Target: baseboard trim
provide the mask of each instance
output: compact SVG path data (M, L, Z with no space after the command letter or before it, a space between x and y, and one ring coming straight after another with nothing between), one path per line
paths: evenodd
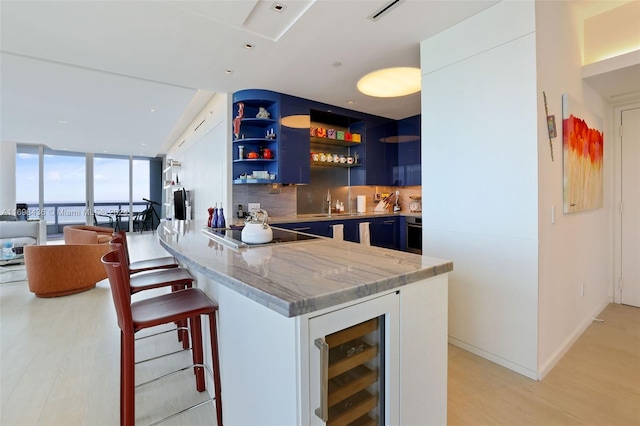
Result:
M524 376L534 380L538 380L536 372L517 364L476 347L468 344L453 337L449 336L448 339L449 343L488 360L504 367Z
M575 330L564 342L558 349L545 363L540 365L539 372L539 380L542 380L553 368L573 345L584 332L592 323L594 318L605 309L607 305L612 301L608 299L594 309L582 322Z

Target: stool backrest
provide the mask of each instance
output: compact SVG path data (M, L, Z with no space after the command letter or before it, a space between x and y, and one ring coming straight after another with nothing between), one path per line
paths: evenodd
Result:
M107 253L101 258L104 265L108 276L117 317L119 328L126 333L134 333L131 309L130 278L128 267L121 253L121 245L117 244L118 247L114 247L114 250Z
M110 242L114 249L116 244L121 246L122 254L126 260L127 266L131 265L130 264L130 257L129 257L127 241L126 236L126 231L118 231L114 233L114 236Z

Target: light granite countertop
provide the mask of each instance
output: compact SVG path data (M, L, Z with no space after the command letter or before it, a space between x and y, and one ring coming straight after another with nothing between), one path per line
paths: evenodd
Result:
M158 228L158 237L162 246L190 269L201 273L219 283L287 317L293 317L337 305L452 271L454 266L451 261L415 254L323 238L308 241L277 244L257 247L234 249L211 239L201 232L206 225L205 221L164 221Z

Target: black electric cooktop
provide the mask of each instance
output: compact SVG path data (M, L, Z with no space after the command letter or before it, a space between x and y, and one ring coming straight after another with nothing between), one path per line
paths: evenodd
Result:
M299 242L319 239L320 237L272 227L273 235L272 241L267 243L255 244L243 243L241 237L242 227L222 228L204 228L203 231L209 237L219 241L238 248L247 247L257 247L277 244Z

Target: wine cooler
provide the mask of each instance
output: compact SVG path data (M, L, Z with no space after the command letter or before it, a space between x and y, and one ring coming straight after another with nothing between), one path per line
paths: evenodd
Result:
M385 400L386 390L386 368L389 358L386 347L389 319L386 313L382 314L342 329L312 339L317 355L318 370L316 374L318 378L318 400L315 404L315 419L331 426L385 425L385 412L387 404Z

